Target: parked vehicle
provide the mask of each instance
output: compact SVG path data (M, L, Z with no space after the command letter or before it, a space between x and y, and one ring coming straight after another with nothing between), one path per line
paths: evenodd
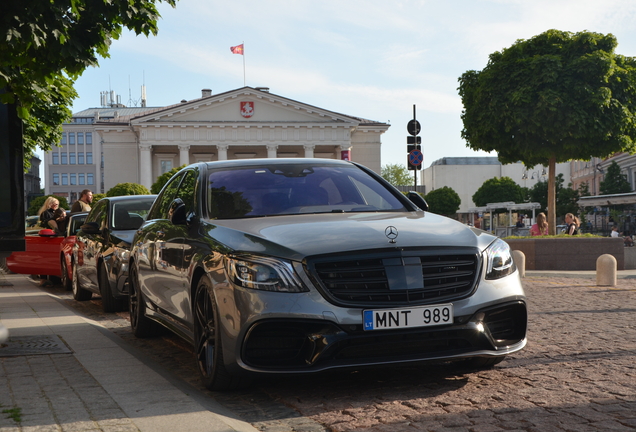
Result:
M61 282L70 290L71 285L72 269L71 250L76 238L75 234L87 216L86 212L68 213L68 221L64 235L58 235L51 229L27 229L25 237L27 250L13 253L6 260L7 267L15 273L38 275L42 277L49 277L60 278Z
M103 310L108 313L127 309L128 291L128 260L131 242L135 232L142 224L156 196L152 195L134 195L132 196L106 197L95 204L77 234L77 240L73 250L74 263L72 283L73 297L80 302L92 299L93 292L99 294L102 299Z
M428 206L418 194L410 193L408 199L373 171L352 162L322 159L259 159L210 162L190 165L173 176L158 196L143 226L136 232L130 257L130 314L132 330L137 337L151 337L162 325L193 344L198 370L207 389L223 390L245 385L252 373L290 373L315 372L335 368L432 360L469 360L473 366L491 366L525 346L527 321L526 298L507 243L492 235L425 211Z

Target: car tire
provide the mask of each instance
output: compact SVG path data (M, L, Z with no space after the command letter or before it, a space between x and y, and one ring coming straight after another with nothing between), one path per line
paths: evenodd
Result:
M138 288L137 281L138 281L136 268L131 264L129 276L129 303L128 301L132 333L139 338L146 338L155 336L159 334L161 330L161 326L154 321L148 318L145 314L145 301L142 293Z
M71 291L72 289L72 280L68 275L68 267L64 255L61 255L60 261L61 273L61 282L64 287L67 291Z
M108 271L105 265L103 265L99 274L99 288L100 294L102 298L102 307L104 312L108 313L117 312L125 310L125 299L119 298L114 297L108 277Z
M235 389L247 385L247 378L233 376L228 372L224 363L220 329L218 323L218 312L212 290L212 285L204 275L199 281L196 288L193 305L194 333L194 352L196 364L204 386L209 390L220 391Z
M78 301L86 301L92 299L92 292L89 291L82 288L77 272L77 265L73 265L72 274L73 275L71 283L72 285L73 298Z

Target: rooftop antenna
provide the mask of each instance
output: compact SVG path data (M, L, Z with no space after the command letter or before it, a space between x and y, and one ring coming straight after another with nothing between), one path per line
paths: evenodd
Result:
M145 82L145 71L143 71L143 77L141 89L141 107L146 107L147 105L146 91Z
M136 106L136 101L134 101L132 100L131 87L130 74L129 77L129 95L128 106Z

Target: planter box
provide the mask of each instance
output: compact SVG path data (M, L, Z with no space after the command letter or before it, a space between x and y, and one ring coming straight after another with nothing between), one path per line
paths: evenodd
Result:
M504 239L510 246L512 250L518 250L524 253L526 261L525 270L596 270L596 261L602 254L611 254L617 259L617 270L625 270L625 249L623 239L606 237L590 238L564 237L566 238L510 239Z

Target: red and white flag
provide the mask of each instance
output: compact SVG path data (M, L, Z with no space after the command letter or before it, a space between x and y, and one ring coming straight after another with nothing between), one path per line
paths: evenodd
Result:
M236 46L230 47L230 49L233 54L237 54L244 55L244 44L241 44Z

